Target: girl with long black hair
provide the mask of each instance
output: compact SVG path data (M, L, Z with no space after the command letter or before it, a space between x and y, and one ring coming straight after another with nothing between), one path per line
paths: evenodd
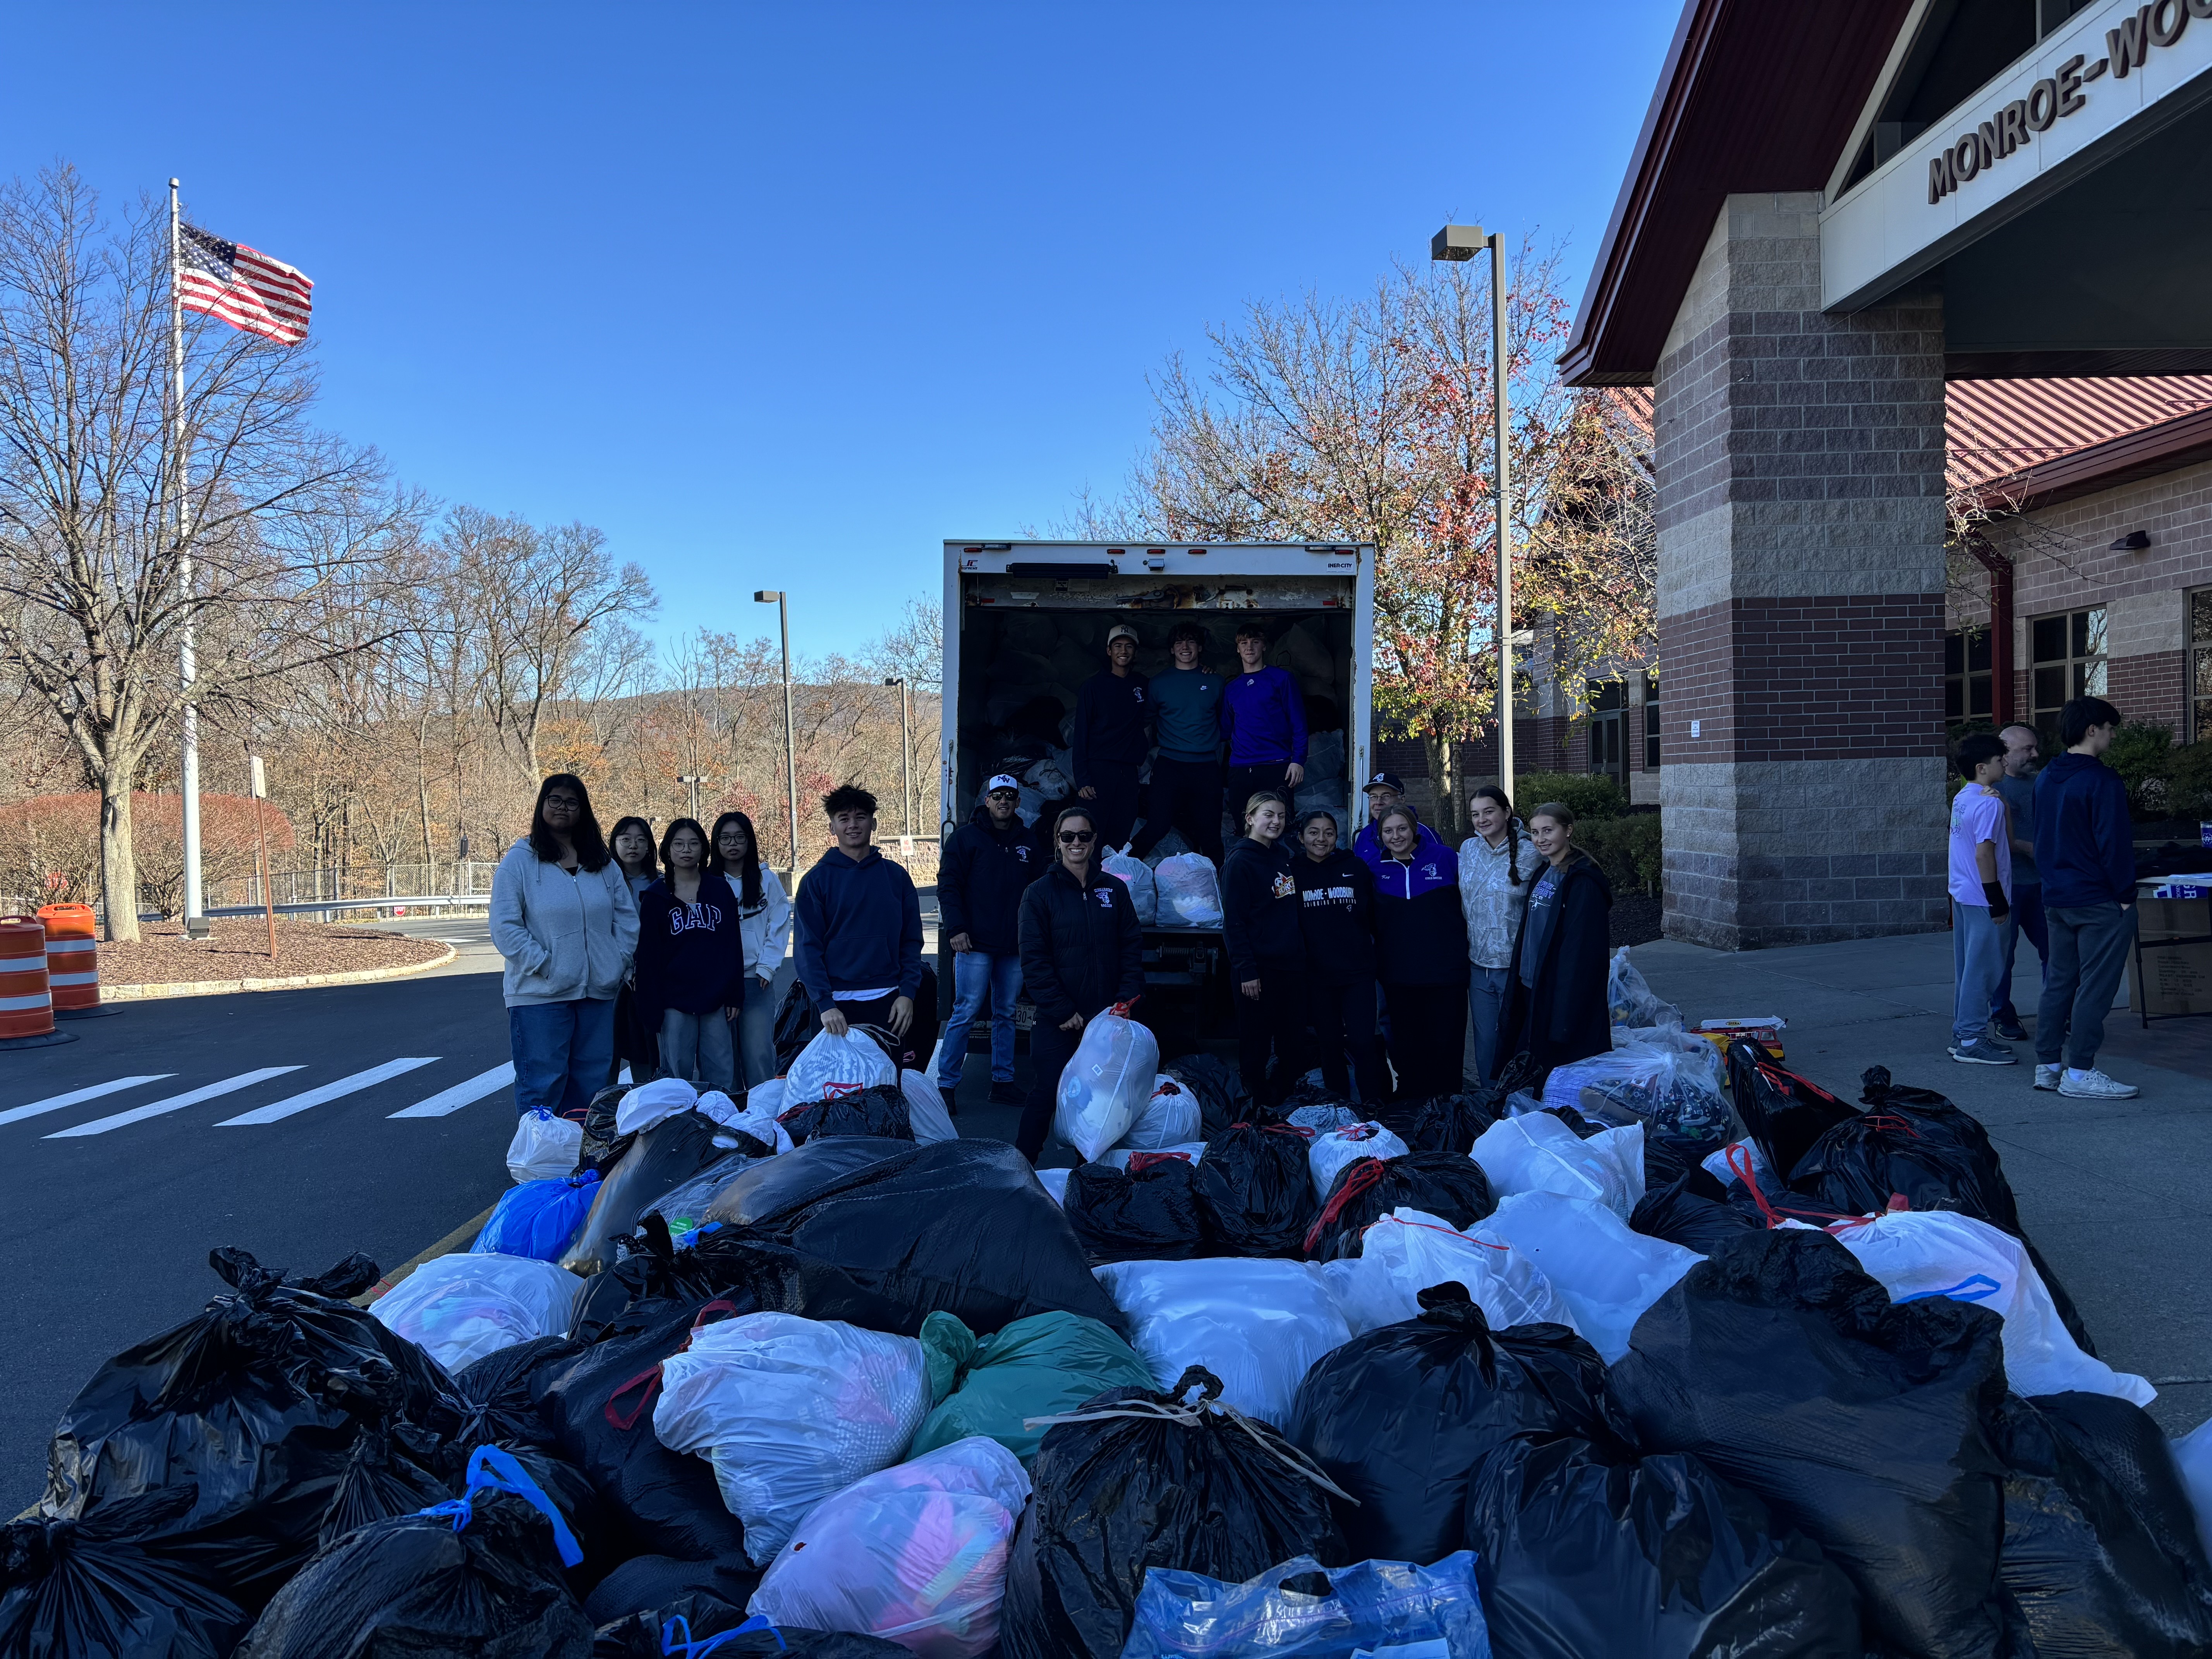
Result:
M616 1083L621 1066L629 1065L632 1079L640 1081L657 1074L657 1031L647 1028L638 1013L635 989L635 966L616 996L613 1060L606 1083ZM635 898L639 896L659 878L654 841L648 820L630 814L618 819L607 836L611 854L621 868Z
M742 927L746 996L738 1024L738 1056L744 1086L751 1087L778 1074L774 1035L776 1009L773 987L789 946L793 906L775 872L760 857L758 838L748 814L733 811L722 813L714 822L709 868L728 883L736 896Z
M739 1015L746 995L738 899L725 879L708 867L708 837L696 820L681 817L672 821L663 836L659 854L667 873L647 890L641 900L637 990L641 1014L658 1029L661 1073L728 1093L736 1086L732 1024Z

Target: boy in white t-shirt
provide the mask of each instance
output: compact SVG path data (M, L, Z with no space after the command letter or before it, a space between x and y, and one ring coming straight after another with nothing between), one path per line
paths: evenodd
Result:
M1967 781L1953 800L1949 831L1948 889L1953 903L1955 997L1952 1059L1961 1063L2008 1065L2018 1063L2014 1052L1990 1034L1990 1012L2008 966L2003 945L2011 900L2011 849L2007 804L1995 787L2004 770L2004 744L1995 733L1970 733L1958 746L1955 764Z

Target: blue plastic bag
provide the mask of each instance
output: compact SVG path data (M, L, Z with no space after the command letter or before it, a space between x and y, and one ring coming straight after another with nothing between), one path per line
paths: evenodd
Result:
M484 1228L471 1248L472 1253L497 1253L549 1261L558 1261L579 1231L592 1206L601 1176L597 1170L588 1170L579 1176L533 1181L513 1188L500 1199Z
M1398 1649L1461 1659L1492 1659L1475 1580L1474 1553L1462 1550L1426 1568L1389 1560L1324 1571L1312 1557L1297 1558L1242 1585L1230 1585L1196 1573L1157 1567L1149 1568L1135 1606L1133 1627L1121 1659L1350 1659L1359 1652L1390 1653Z

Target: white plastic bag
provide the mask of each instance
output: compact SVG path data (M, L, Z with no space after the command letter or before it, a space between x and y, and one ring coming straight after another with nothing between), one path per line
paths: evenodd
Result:
M700 1096L692 1084L684 1079L672 1077L655 1079L631 1089L617 1104L616 1130L622 1134L640 1133L696 1107Z
M2108 1394L2148 1407L2157 1392L2143 1377L2118 1372L2081 1351L2066 1330L2046 1288L2021 1243L1990 1224L1953 1211L1909 1211L1881 1214L1860 1224L1838 1226L1832 1232L1899 1303L1936 1295L1978 1304L2002 1316L2007 1378L2014 1392L2025 1397L2071 1391Z
M1683 1026L1683 1018L1679 1008L1659 999L1629 958L1629 947L1623 946L1613 951L1609 969L1607 993L1610 1023L1613 1025L1634 1027Z
M1313 1264L1268 1259L1218 1258L1186 1261L1132 1261L1099 1267L1092 1272L1133 1324L1132 1341L1163 1389L1172 1387L1188 1365L1202 1364L1223 1382L1224 1401L1279 1428L1287 1424L1297 1390L1310 1366L1352 1335L1328 1283Z
M1403 1156L1409 1151L1407 1143L1379 1122L1370 1121L1317 1133L1309 1146L1309 1165L1316 1195L1325 1200L1344 1167L1362 1158L1385 1159Z
M925 1659L975 1659L997 1643L1012 1534L1030 1492L1030 1481L1015 1455L988 1437L969 1437L858 1480L815 1506L769 1565L746 1610L785 1627L865 1633L896 1643Z
M1071 1167L1036 1170L1035 1174L1039 1182L1055 1202L1064 1207L1066 1186L1074 1171Z
M2208 1553L2212 1553L2212 1421L2208 1421L2172 1443L2177 1465L2197 1517L2198 1528Z
M878 1042L861 1030L850 1027L842 1038L820 1030L793 1060L784 1080L781 1111L818 1102L834 1092L846 1092L897 1082L896 1067Z
M1644 1195L1642 1125L1602 1131L1583 1141L1555 1116L1541 1112L1500 1120L1475 1140L1471 1155L1482 1167L1498 1197L1528 1192L1547 1192L1598 1201L1625 1218Z
M662 1391L653 1410L654 1432L669 1449L708 1456L727 1508L744 1522L746 1553L756 1566L768 1565L813 1505L854 1481L899 1461L927 1410L930 1393L922 1345L915 1340L777 1313L759 1313L702 1327L693 1334L689 1347L661 1363Z
M1174 1157L1194 1165L1200 1162L1206 1151L1204 1141L1192 1141L1162 1147L1147 1149L1125 1145L1106 1151L1097 1161L1124 1171L1129 1168L1133 1158L1139 1155Z
M507 1165L512 1180L518 1185L534 1180L563 1178L574 1171L580 1158L583 1129L581 1123L556 1117L541 1107L520 1115L507 1154Z
M1366 1230L1360 1255L1322 1265L1324 1275L1337 1290L1342 1312L1354 1334L1419 1316L1419 1292L1449 1282L1462 1283L1494 1330L1541 1322L1574 1327L1571 1313L1550 1282L1523 1252L1492 1243L1479 1243L1441 1218L1401 1206Z
M1121 851L1109 854L1100 862L1103 872L1122 881L1127 887L1140 925L1154 926L1157 917L1158 898L1154 873L1144 861L1132 856L1126 846Z
M1216 872L1212 863L1201 854L1188 853L1163 860L1153 872L1158 896L1158 925L1217 928L1223 924L1223 911Z
M1523 1252L1551 1283L1572 1315L1575 1326L1610 1365L1628 1352L1630 1333L1643 1313L1704 1257L1686 1248L1632 1231L1618 1214L1601 1202L1532 1190L1504 1199L1492 1216L1469 1232L1476 1241L1504 1243Z
M1076 1149L1085 1162L1093 1161L1127 1134L1148 1101L1158 1071L1158 1042L1146 1027L1110 1010L1099 1014L1085 1025L1078 1048L1061 1074L1056 1098L1055 1128L1060 1138Z
M945 1107L941 1091L929 1077L912 1070L902 1070L899 1081L908 1107L909 1122L918 1144L958 1139L958 1133Z
M489 1252L454 1254L425 1262L370 1305L370 1310L390 1329L422 1346L448 1370L457 1370L504 1347L568 1331L584 1280L551 1262Z
M1160 1073L1154 1078L1152 1093L1127 1132L1121 1138L1120 1147L1135 1151L1150 1151L1195 1141L1202 1133L1201 1109L1195 1096L1182 1084L1168 1074Z

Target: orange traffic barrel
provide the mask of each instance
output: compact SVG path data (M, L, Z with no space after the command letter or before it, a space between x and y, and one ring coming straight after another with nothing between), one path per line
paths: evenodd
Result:
M0 917L0 1040L52 1035L55 1030L49 985L45 924L34 916L16 915Z
M43 907L36 913L45 929L50 989L54 1010L63 1012L94 1008L100 1005L95 913L91 906L77 903L56 903Z

